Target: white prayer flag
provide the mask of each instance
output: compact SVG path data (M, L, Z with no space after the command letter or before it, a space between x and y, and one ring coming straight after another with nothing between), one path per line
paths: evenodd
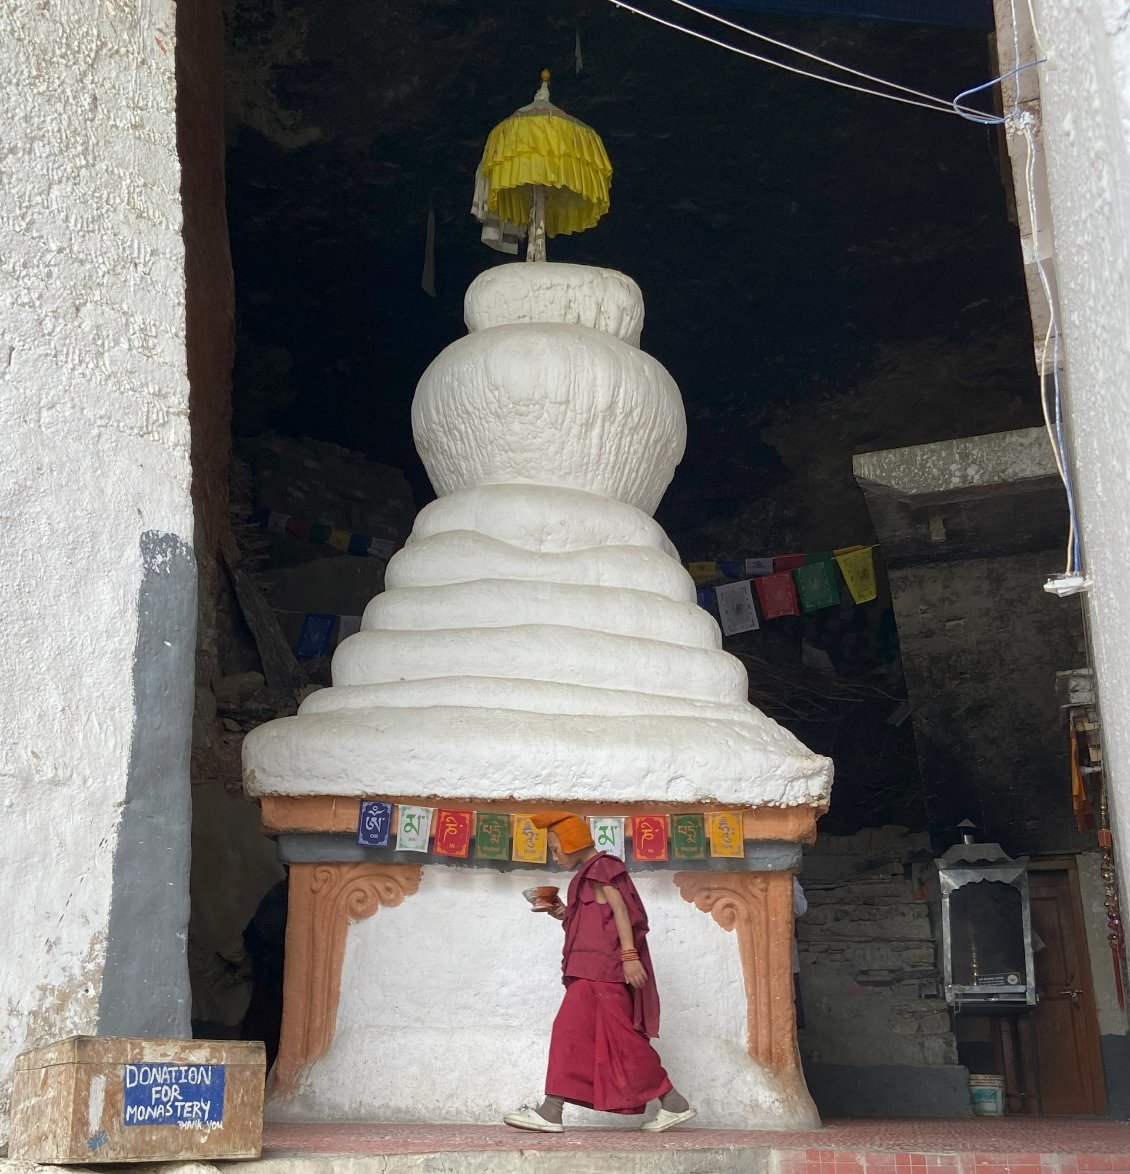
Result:
M772 557L759 557L757 558L746 558L744 561L744 573L748 576L760 576L774 573L774 561Z
M760 626L754 605L750 580L743 581L719 586L715 588L722 631L726 636L755 630Z
M381 558L388 562L394 552L395 544L391 541L378 538L373 538L370 543L368 550L369 555Z
M396 848L401 851L428 852L429 848L429 840L434 809L423 807L400 805L398 810L399 820L398 824Z
M281 534L286 532L286 525L289 520L290 516L276 511L271 510L269 514L267 526L268 531Z
M610 855L625 859L624 817L589 817L590 829L597 850L606 852Z

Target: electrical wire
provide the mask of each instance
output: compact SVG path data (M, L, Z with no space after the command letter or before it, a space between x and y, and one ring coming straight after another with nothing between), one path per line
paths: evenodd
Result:
M691 4L686 0L669 0L674 4L749 36L847 73L915 97L908 97L859 85L806 70L737 46L638 7L626 0L609 0L617 9L623 9L674 31L749 59L801 76L840 88L959 117L983 125L999 125L1009 121L1008 117L990 115L962 105L961 99L984 90L1041 62L1035 61L1019 65L1009 73L967 90L948 100L901 85L844 65L763 34Z

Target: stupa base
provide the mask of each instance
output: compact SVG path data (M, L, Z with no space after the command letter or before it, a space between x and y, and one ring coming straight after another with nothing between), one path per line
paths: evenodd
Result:
M268 1118L281 1121L490 1122L543 1092L550 1027L561 998L559 922L531 912L520 892L534 884L568 884L569 875L556 870L408 862L392 857L291 863L283 1037L269 1089ZM791 965L792 872L750 870L795 846L776 839L747 845L746 860L697 862L699 868L629 865L649 914L651 947L663 1008L658 1050L673 1082L696 1105L701 1127L792 1129L813 1127L819 1120L802 1078L796 1044ZM570 1119L578 1123L609 1122L609 1117L570 1108Z

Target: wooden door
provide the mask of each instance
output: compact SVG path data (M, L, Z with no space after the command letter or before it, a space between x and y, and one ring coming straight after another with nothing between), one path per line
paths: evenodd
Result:
M1037 868L1029 873L1032 925L1036 939L1044 944L1035 955L1035 971L1039 1000L1034 1014L1043 1109L1047 1115L1096 1115L1106 1111L1106 1097L1093 990L1076 875L1074 868Z

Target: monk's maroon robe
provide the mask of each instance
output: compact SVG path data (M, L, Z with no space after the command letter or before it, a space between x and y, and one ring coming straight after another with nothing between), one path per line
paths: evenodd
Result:
M627 1114L642 1113L648 1101L664 1095L672 1086L648 1038L659 1034L659 1001L646 940L647 914L622 860L600 852L580 867L569 886L564 924L563 979L567 991L553 1026L545 1093L592 1109ZM610 905L597 902L594 884L614 886L624 900L632 927L634 943L649 979L642 989L633 989L624 982L619 939Z

